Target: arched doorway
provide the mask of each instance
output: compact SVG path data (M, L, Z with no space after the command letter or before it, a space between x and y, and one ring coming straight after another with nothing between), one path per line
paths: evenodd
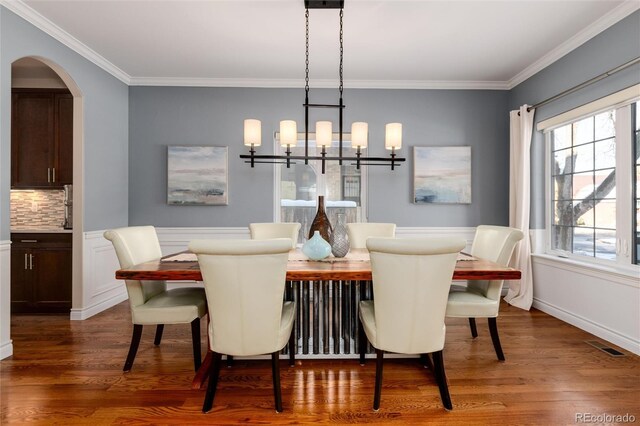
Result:
M72 99L72 168L69 179L73 184L72 196L68 198L70 202L66 210L73 219L71 235L72 244L71 281L71 308L82 306L83 291L82 287L83 253L83 125L83 98L81 90L72 77L60 65L46 58L33 56L18 59L12 63L12 88L47 88L52 90L65 88L71 93Z

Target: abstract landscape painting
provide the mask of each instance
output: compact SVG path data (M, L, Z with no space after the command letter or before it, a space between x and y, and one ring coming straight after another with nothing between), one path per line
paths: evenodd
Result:
M467 146L459 146L455 147L414 147L414 203L420 204L427 203L453 203L466 204L471 203L471 148Z
M228 148L212 146L168 146L168 181L167 202L171 205L228 205L228 179L227 166Z

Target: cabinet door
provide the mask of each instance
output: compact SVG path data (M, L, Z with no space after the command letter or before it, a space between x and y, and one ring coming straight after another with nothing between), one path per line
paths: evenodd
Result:
M33 269L35 282L34 289L34 308L39 312L67 312L71 307L72 277L71 250L67 248L44 248L40 249L33 249Z
M28 93L12 93L12 187L19 188L47 187L51 186L51 172L53 161L54 131L54 108L53 95L49 93Z
M56 115L55 125L56 127L56 139L55 160L54 164L55 170L54 186L60 186L73 183L73 97L69 94L57 94L55 97Z
M11 247L11 313L17 313L32 312L33 288L32 272L29 268L29 259L30 249Z

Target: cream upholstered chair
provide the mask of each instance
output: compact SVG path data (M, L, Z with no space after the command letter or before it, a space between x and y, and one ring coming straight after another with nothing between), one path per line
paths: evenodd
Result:
M482 281L473 280L468 282L466 287L454 285L449 295L446 314L447 317L458 317L469 318L470 327L473 338L477 337L475 318L488 318L489 329L496 354L499 360L504 361L505 357L501 347L497 327L497 319L499 311L500 298L503 284L503 280ZM492 261L506 267L509 262L515 246L523 237L523 233L519 229L499 226L482 225L477 227L471 251L472 256Z
M292 248L296 249L296 244L298 240L298 235L301 225L300 223L251 223L249 226L251 237L251 239L258 240L281 238L290 238L292 241Z
M377 410L380 405L384 351L408 354L433 354L434 373L444 407L452 409L444 367L442 353L445 340L445 326L444 322L447 299L458 252L466 246L464 240L455 238L447 239L422 238L414 239L369 238L366 245L370 253L374 295L374 301L360 301L360 362L364 365L365 336L376 350L377 358L375 392L373 409Z
M129 371L134 361L140 341L144 325L157 325L154 344L159 345L161 341L164 324L178 324L191 323L194 364L196 370L200 367L201 361L200 328L200 319L207 313L206 296L203 288L183 288L167 290L166 281L148 281L126 280L126 287L128 294L132 320L134 327L129 352L124 366L123 371ZM154 226L137 226L109 230L104 233L104 237L113 243L121 268L127 268L140 263L159 259L162 255L156 232Z
M288 256L291 246L291 239L265 240L193 240L188 249L197 254L211 311L209 327L209 349L213 354L213 362L203 406L203 412L208 412L213 404L221 363L221 355L244 356L271 354L274 392L276 411L282 412L279 366L279 352L289 342L290 365L294 364L295 351L291 333L295 314L295 302L283 302Z
M349 237L350 248L355 249L362 249L366 248L366 242L368 237L395 237L395 233L396 225L392 223L348 223L347 226L348 237Z

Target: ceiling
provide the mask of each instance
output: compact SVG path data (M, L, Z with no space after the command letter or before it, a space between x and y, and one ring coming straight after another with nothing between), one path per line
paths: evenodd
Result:
M555 1L458 1L346 0L344 11L344 71L345 87L489 88L506 89L515 85L639 8L639 1L583 0ZM304 78L305 26L303 0L216 0L202 1L114 0L109 1L25 0L3 3L129 84L136 85L154 84L276 87L300 87ZM334 86L338 73L338 10L310 10L310 75L312 87Z

